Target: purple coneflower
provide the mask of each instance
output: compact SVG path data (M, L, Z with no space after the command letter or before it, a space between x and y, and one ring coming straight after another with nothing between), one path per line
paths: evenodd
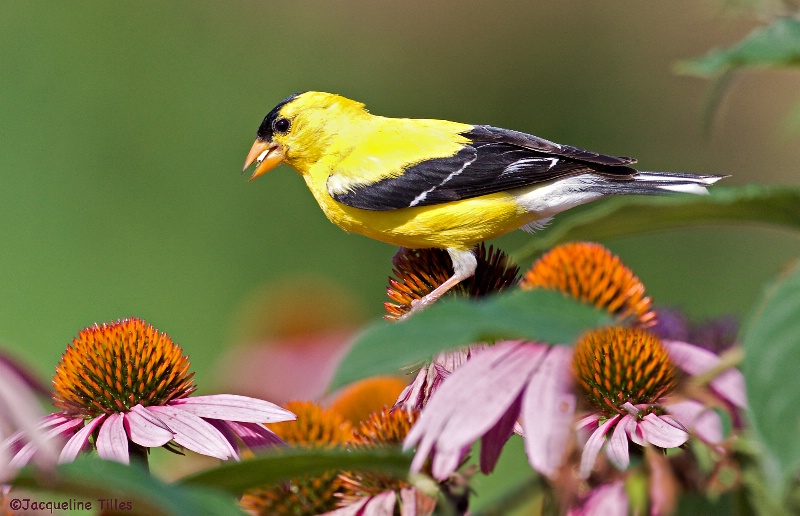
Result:
M623 469L629 463L629 442L666 448L682 446L692 433L707 443L716 444L722 440L721 420L715 412L698 401L671 396L677 383L676 366L691 376L714 370L720 363L715 354L676 340L663 343L642 329L653 324L656 317L640 281L614 256L598 244L578 243L557 247L540 259L522 279L524 288L553 288L607 310L620 321L634 326L596 330L583 337L573 353L573 347L507 340L477 352L443 381L426 405L418 422L411 430L404 443L406 448L417 447L411 471L420 472L430 455L433 477L442 480L456 470L474 442L482 440L480 463L484 473L492 470L506 441L515 430L522 432L530 465L550 478L557 473L578 427L593 431L583 450L580 472L584 478L591 472L598 454L610 435L606 449L612 463ZM743 376L735 369L727 369L710 382L711 389L736 408L745 406ZM593 409L576 423L577 409L590 405Z
M575 346L573 365L578 384L592 408L591 412L577 423L579 428L588 428L592 433L584 447L580 467L580 476L587 478L593 468L598 454L604 446L609 460L620 470L626 469L630 461L629 441L641 446L651 445L663 449L676 448L687 442L691 434L712 446L722 442L722 423L718 414L698 401L673 395L678 383L678 369L691 375L713 369L720 362L712 353L692 345L676 341L662 342L654 335L640 329L613 327L592 331L583 336ZM715 389L720 397L736 406L744 407L744 389L742 377L736 370L728 369L714 380L721 388Z
M386 295L395 303L385 302L384 306L387 312L384 318L388 320L399 320L411 310L412 303L428 294L453 275L452 261L444 249L416 249L400 248L393 258L394 277L390 277ZM461 282L446 293L447 297L461 297L478 298L505 290L517 285L519 281L519 269L501 249L488 248L482 243L475 247L477 267L474 275Z
M59 458L60 462L72 461L81 451L90 448L90 436L100 457L125 463L134 455L146 460L148 448L163 446L174 451L177 446L220 459L238 459L238 440L253 448L281 443L280 439L261 423L295 419L294 414L267 401L236 395L189 396L195 389L188 359L171 339L143 321L134 318L87 328L79 333L63 355L53 379L53 403L61 411L46 416L38 426L52 436L62 436L66 441ZM22 465L40 452L39 444L16 433L0 445L15 452L11 464Z
M256 516L266 516L290 514L300 516L321 514L335 509L338 503L337 493L341 492L342 484L337 470L331 470L318 475L304 475L292 478L280 483L248 489L241 498L240 505L249 514ZM273 424L269 426L288 446L304 449L329 449L342 448L353 439L353 425L336 411L309 401L289 401L286 406L297 415L297 420Z
M436 506L436 498L421 491L406 480L374 472L346 471L340 473L341 490L337 495L340 508L325 514L332 516L354 516L370 514L390 516L396 514L404 516L420 516L432 514ZM385 408L374 413L360 424L353 434L349 448L399 447L415 422L419 414L416 410L394 409Z

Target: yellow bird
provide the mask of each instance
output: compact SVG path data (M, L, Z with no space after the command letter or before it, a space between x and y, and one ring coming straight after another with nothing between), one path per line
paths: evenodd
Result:
M477 265L473 249L478 243L520 228L531 231L543 227L555 214L610 194L652 194L668 192L707 193L705 187L726 176L657 172L640 172L630 166L636 162L634 158L609 156L553 142L525 133L484 125L472 125L442 120L390 118L370 114L363 104L335 94L311 91L290 95L271 110L260 125L256 139L246 159L244 169L256 162L252 180L284 162L299 172L327 217L342 229L406 248L445 248L452 259L454 275L414 305L413 312L427 306L459 282L473 275Z

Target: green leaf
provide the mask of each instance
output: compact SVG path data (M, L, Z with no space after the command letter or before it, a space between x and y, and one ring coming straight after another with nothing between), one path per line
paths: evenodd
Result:
M774 285L769 288L754 314L748 320L742 335L742 344L745 354L742 365L748 393L750 420L757 438L765 451L762 461L769 485L773 487L775 495L780 499L789 480L795 477L800 467L800 378L796 371L800 362L800 266L796 265Z
M350 352L338 369L332 388L337 388L356 380L374 375L397 374L401 369L429 359L439 351L468 344L506 339L525 339L561 344L571 343L586 330L611 323L611 318L606 313L568 298L557 292L543 290L523 291L518 290L478 301L467 299L444 299L406 321L398 322L381 321L370 326L359 336Z
M117 504L115 508L122 513L135 514L187 516L198 515L242 516L243 512L238 507L233 498L217 491L165 483L153 477L143 468L136 465L129 466L92 457L81 457L75 462L59 465L54 476L44 476L29 468L22 470L12 483L17 487L71 495L77 500L92 503L92 509L102 509L101 504Z
M792 186L774 186L748 185L740 187L711 187L709 195L677 195L644 197L618 196L590 204L580 209L574 209L558 215L551 226L539 232L530 244L513 255L519 261L532 257L561 242L580 240L601 240L639 233L704 224L754 223L775 225L800 230L800 188Z
M179 482L184 485L219 489L237 495L249 488L276 483L302 475L316 475L332 470L360 470L379 471L402 478L406 478L410 467L411 456L398 450L382 449L360 451L330 450L288 450L261 455L254 458L234 463L229 463L185 477Z
M728 48L717 48L700 57L679 62L676 68L677 73L706 77L720 76L727 71L744 67L777 67L796 66L800 65L800 20L786 17L777 19L770 25L758 28L754 30L740 42Z

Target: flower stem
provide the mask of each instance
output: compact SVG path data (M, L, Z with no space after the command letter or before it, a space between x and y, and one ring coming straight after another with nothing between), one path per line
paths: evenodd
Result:
M131 458L131 462L140 464L142 466L149 472L148 449L139 445L129 441L129 453Z
M701 386L706 386L715 378L728 369L736 367L740 365L744 357L744 351L740 346L736 346L722 353L719 357L720 361L715 367L701 374L694 376L691 381L694 385Z

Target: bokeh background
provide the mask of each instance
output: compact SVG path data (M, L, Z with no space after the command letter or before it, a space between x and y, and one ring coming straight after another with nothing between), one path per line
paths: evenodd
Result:
M249 184L239 170L260 122L273 105L293 92L312 89L331 91L365 102L372 112L390 116L441 118L512 128L605 153L637 156L643 168L733 175L725 184L797 183L800 137L785 130L787 114L800 99L798 75L775 71L741 74L727 91L708 134L703 131L703 113L712 84L673 73L675 62L739 40L756 24L752 17L729 11L716 1L622 2L567 0L556 2L235 2L188 1L119 3L92 1L45 3L13 0L0 2L0 346L47 378L76 332L92 324L138 315L172 336L191 357L202 393L214 391L236 372L227 351L249 342L379 318L394 247L340 231L326 220L298 175L285 165ZM775 229L732 226L666 232L604 242L641 276L657 303L682 305L693 317L746 313L765 282L800 252L798 238ZM511 253L533 237L519 232L493 242Z

